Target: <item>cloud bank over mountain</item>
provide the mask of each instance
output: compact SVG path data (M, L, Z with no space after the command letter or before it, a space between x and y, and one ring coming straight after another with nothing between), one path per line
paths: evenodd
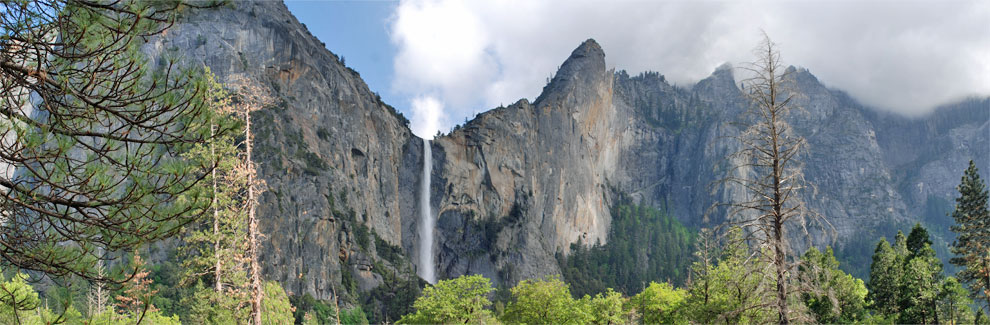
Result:
M878 1L870 2L751 1L745 2L619 1L606 4L596 1L566 1L470 2L451 0L412 0L400 2L390 22L391 39L399 50L394 60L395 76L392 90L410 99L414 120L424 125L415 129L419 136L431 136L438 130L445 130L483 110L523 98L533 99L571 49L586 38L595 38L607 50L609 66L635 73L648 70L659 71L675 84L688 85L708 76L720 63L729 62L735 65L752 60L751 50L760 40L760 29L765 31L778 43L786 63L806 67L829 86L842 89L869 105L910 115L922 115L938 105L970 95L990 95L990 19L990 1L901 2Z

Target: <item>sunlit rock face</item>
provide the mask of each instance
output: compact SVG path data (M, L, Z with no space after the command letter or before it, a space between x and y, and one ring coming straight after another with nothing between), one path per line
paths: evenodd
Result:
M558 273L554 253L567 253L570 244L580 240L586 243L606 242L609 223L610 181L617 172L620 153L630 144L625 139L632 127L630 109L614 105L613 72L606 70L603 50L594 40L588 40L573 51L537 100L532 104L525 100L481 114L462 128L436 141L443 147L443 166L440 170L438 213L442 239L440 254L442 274L449 276L475 272L511 281Z
M341 287L343 276L351 277L359 290L369 290L383 283L382 273L407 268L408 261L393 263L378 257L375 236L358 228L367 227L386 243L401 246L418 214L416 196L422 165L423 142L412 134L399 116L365 85L358 73L348 68L291 15L283 3L274 1L244 1L224 8L185 11L182 20L168 30L163 38L154 40L148 45L152 50L182 56L196 65L206 65L224 82L243 76L259 84L276 98L274 105L252 114L255 137L254 159L266 184L258 212L264 237L262 256L265 278L278 281L292 294L309 293L320 299L329 299L334 290L346 294L349 288Z
M590 39L575 49L537 99L519 101L481 114L458 129L431 141L428 204L436 218L434 256L437 279L477 273L509 285L519 280L559 272L554 254L567 254L572 243L607 243L611 219L609 208L617 193L626 193L637 202L666 210L691 227L705 227L725 221L724 211L708 209L714 204L742 198L744 191L717 183L736 162L725 158L740 148L730 137L738 133L747 104L728 64L716 69L711 76L693 85L671 85L659 72L632 76L606 68L603 48ZM244 76L271 90L277 103L252 115L257 132L255 160L267 185L259 210L264 238L262 257L266 278L281 282L288 292L326 299L335 291L351 298L380 286L391 276L415 277L419 262L421 188L424 181L424 141L414 136L402 119L300 24L280 2L237 2L230 8L191 11L162 38L149 42L149 52L182 54L195 64L205 64L223 80ZM934 223L947 221L943 213L927 213L952 202L954 188L969 159L974 159L985 175L990 168L990 99L975 99L944 107L927 117L912 119L870 111L842 92L824 86L806 70L792 69L799 108L791 117L797 133L808 139L808 150L803 157L806 179L813 185L803 196L811 207L830 220L837 233L835 245L863 244L855 239L873 239L923 216ZM402 255L386 258L387 245L395 245ZM830 243L825 237L815 235L816 243Z

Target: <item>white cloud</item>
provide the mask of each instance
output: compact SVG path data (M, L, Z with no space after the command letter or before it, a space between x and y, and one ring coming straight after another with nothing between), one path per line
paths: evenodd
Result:
M434 96L419 96L411 99L412 111L412 119L410 121L413 133L422 138L431 139L442 126L448 123L447 115L444 111L444 104Z
M912 115L929 111L933 106L971 94L990 95L990 1L893 2L754 1L740 2L676 1L495 1L411 0L400 3L390 24L393 42L397 47L393 92L412 98L432 93L450 116L438 128L448 130L452 124L481 111L522 98L535 98L548 78L574 48L587 38L595 38L604 48L609 66L635 73L647 70L658 71L674 82L687 85L705 77L723 62L739 63L752 60L751 50L760 39L760 29L765 30L779 45L786 63L806 67L828 86L843 89L867 104Z

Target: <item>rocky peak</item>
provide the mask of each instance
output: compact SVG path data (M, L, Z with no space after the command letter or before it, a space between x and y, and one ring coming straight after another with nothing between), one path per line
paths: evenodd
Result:
M790 66L785 70L785 74L796 84L794 85L804 91L809 91L813 90L818 91L827 91L827 87L822 84L816 76L811 73L808 69L800 67Z
M561 71L566 71L568 66L574 66L582 64L584 62L589 62L596 64L604 65L604 59L605 55L603 50L599 44L593 39L588 39L578 46L565 61L562 66Z
M731 114L738 114L743 106L738 104L742 97L742 93L736 84L735 78L733 74L733 66L728 63L724 63L716 68L710 76L698 82L693 88L693 92L704 98L711 99L715 109L721 112L725 112Z
M536 102L537 106L546 99L582 89L596 89L606 78L605 54L600 45L593 39L588 39L575 49L560 67L549 84L545 88Z

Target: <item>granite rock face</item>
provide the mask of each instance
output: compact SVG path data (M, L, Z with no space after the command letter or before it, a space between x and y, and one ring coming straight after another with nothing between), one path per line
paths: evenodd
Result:
M717 68L711 76L689 87L672 86L657 72L632 75L607 69L602 48L591 39L576 48L534 103L524 100L483 113L462 127L432 141L431 206L438 219L435 242L438 279L478 273L503 284L559 272L555 254L567 254L572 243L607 243L611 200L621 191L641 203L664 209L692 227L710 226L725 218L708 207L742 195L740 189L717 185L732 163L724 158L739 148L729 137L739 133L738 123L747 105L728 65ZM404 118L378 98L361 79L314 37L278 1L234 2L234 7L192 12L148 47L157 52L176 52L207 66L223 80L245 76L272 91L277 103L252 115L256 126L257 162L268 189L260 201L261 230L266 234L262 256L266 278L279 281L292 294L308 293L325 300L336 289L352 299L381 285L391 276L411 277L417 260L418 192L421 180L423 142L411 133ZM791 124L810 144L804 159L806 178L816 189L804 193L806 201L835 226L840 247L872 227L908 222L952 200L957 182L969 159L975 159L985 175L990 168L990 98L974 99L941 108L929 116L912 119L874 112L839 91L827 88L805 69L791 69L799 96ZM394 247L401 255L382 254Z
M347 293L341 282L355 282L359 290L368 290L382 284L382 271L375 266L384 266L389 272L409 268L408 260L388 261L378 256L376 235L385 243L398 246L404 241L403 220L416 219L415 191L422 166L422 141L413 136L402 117L365 86L358 73L348 68L291 15L283 3L274 1L243 1L224 8L193 11L148 46L155 51L177 53L197 64L208 66L223 82L245 77L271 92L275 100L274 104L252 114L256 146L254 158L267 188L260 198L259 221L264 237L261 257L266 278L279 281L291 295L307 293L326 300L334 290Z
M603 51L595 41L588 40L575 49L534 104L525 100L481 114L462 128L435 141L443 149L442 166L436 168L441 181L434 183L440 197L435 200L440 228L439 248L441 278L475 272L510 281L558 273L554 253L567 251L570 244L580 240L587 243L606 242L609 223L609 181L617 172L620 153L630 144L624 139L631 128L629 110L613 105L613 72L606 70ZM490 243L474 246L479 237ZM484 230L481 236L471 233L471 229Z

